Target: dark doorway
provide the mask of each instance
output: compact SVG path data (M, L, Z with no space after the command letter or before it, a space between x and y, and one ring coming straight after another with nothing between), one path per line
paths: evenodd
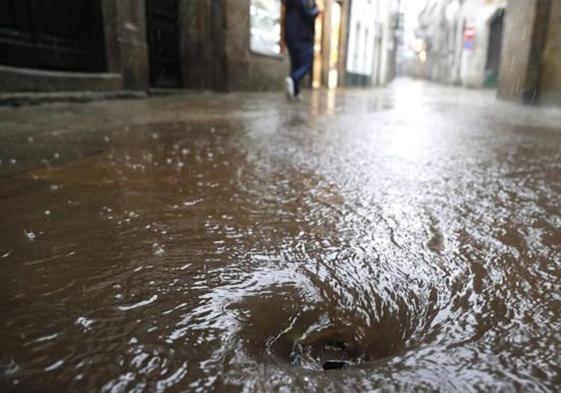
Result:
M105 67L105 56L100 1L52 0L0 0L0 63L5 65L56 70L81 71L103 71Z
M500 65L503 33L504 15L504 11L502 8L493 16L490 22L490 32L486 66L485 83L486 87L496 87L497 85Z
M150 75L151 85L157 87L176 87L180 85L179 37L178 20L178 0L147 0L146 4L147 16L147 30L149 50L150 66Z

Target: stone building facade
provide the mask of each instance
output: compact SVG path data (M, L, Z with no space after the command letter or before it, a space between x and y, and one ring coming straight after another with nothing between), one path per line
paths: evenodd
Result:
M257 52L251 49L250 44L252 24L251 8L256 6L252 0L226 0L217 2L212 0L182 0L185 4L181 19L188 22L183 35L184 60L183 75L186 87L221 90L264 90L279 89L281 82L288 70L288 58L284 52L266 54ZM278 0L268 2L280 16L282 3ZM277 35L280 44L280 29Z
M0 91L6 92L99 90L144 89L148 87L148 64L144 2L129 0L122 1L104 0L71 3L45 0L35 3L24 0L7 0L2 3L0 26L0 51L4 54L0 59Z
M510 0L507 9L507 17L505 27L505 42L503 48L502 57L506 60L502 63L499 84L499 97L505 99L528 103L539 103L549 105L561 105L561 2L556 0Z
M414 66L407 69L416 76L444 83L452 83L472 88L497 87L499 98L521 102L561 106L561 1L555 0L431 0L419 16L419 26L416 35L423 44L419 46Z
M250 50L250 10L256 0L96 0L80 2L64 0L5 0L0 6L0 70L0 92L96 91L141 90L173 87L226 90L260 90L278 88L283 75L287 72L288 60L283 53L268 55L256 53ZM281 0L269 0L272 5L280 8Z
M104 92L141 91L164 88L181 88L222 91L243 90L279 90L289 68L288 53L282 41L283 0L3 0L0 7L0 92L66 92L85 91ZM316 36L314 66L308 85L315 87L333 87L345 85L383 85L393 77L395 65L392 23L399 7L399 0L316 0L322 2L325 12L316 22ZM356 23L359 18L364 26L358 37L349 30L349 23ZM365 6L370 12L371 20L365 20ZM355 65L357 56L363 60L361 68ZM349 44L353 47L353 56L348 54Z
M502 22L507 1L503 0L431 0L419 16L419 28L416 35L423 41L423 51L426 55L421 66L417 68L421 76L435 81L460 85L473 88L491 87L496 85L499 69L502 40Z
M92 91L102 92L141 91L164 88L180 88L225 91L240 90L279 90L289 68L288 54L282 42L282 0L3 0L0 7L0 92L31 92ZM345 85L383 85L391 79L395 69L394 24L400 0L323 0L324 14L316 20L316 36L314 66L308 85L315 87L333 87ZM359 19L363 27L357 35L349 31L349 22L356 26ZM373 17L365 21L365 7L372 12L366 14ZM362 59L362 67L356 67L356 57ZM348 53L349 46L353 46L353 54Z
M395 73L395 49L397 44L395 33L399 26L399 0L353 0L350 4L350 11L348 25L346 67L346 85L379 86L387 84L393 77Z

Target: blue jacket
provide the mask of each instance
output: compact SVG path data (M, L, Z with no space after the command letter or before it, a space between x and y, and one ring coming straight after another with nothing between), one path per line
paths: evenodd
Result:
M285 5L285 18L284 35L286 41L295 40L303 40L312 42L314 35L314 22L319 12L314 0L283 0Z

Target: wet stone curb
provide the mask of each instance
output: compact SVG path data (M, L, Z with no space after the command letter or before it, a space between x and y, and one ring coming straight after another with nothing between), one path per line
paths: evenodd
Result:
M88 91L72 92L38 93L4 93L0 94L0 106L11 106L15 107L37 105L49 103L65 102L76 103L84 103L103 100L120 99L143 99L148 97L150 93L143 91L128 91L97 92Z

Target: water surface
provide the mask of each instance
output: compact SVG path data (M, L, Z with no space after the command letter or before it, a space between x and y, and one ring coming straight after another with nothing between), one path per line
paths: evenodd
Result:
M559 112L495 102L492 94L402 81L385 90L315 92L300 106L289 106L275 94L242 94L221 96L163 97L145 100L0 110L0 218L0 390L23 392L342 391L558 391L561 386L561 116Z

